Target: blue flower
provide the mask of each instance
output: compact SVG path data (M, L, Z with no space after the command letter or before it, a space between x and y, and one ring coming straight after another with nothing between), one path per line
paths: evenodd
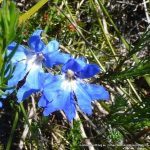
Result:
M31 36L28 41L29 48L27 48L21 45L16 45L18 44L14 42L9 45L8 48L8 54L12 52L16 47L17 49L11 60L11 62L15 68L12 77L8 82L8 87L12 87L17 85L19 81L20 81L26 77L26 81L25 84L29 87L27 88L35 89L39 89L40 87L39 88L38 78L40 73L44 72L42 66L51 67L55 65L63 64L67 62L70 57L70 55L62 53L60 53L59 48L59 44L56 40L50 41L46 46L44 43L41 39L41 36L42 30L36 30ZM13 90L14 89L6 91L6 92L11 93Z
M3 106L2 102L0 100L0 108L4 107Z
M57 110L63 110L65 113L69 121L70 121L75 117L76 105L79 105L80 109L85 113L90 115L92 113L92 109L91 104L92 100L100 100L98 99L107 100L109 99L109 94L104 87L99 85L86 83L83 79L89 78L92 77L97 74L100 70L97 64L86 64L83 60L79 58L80 59L70 59L62 68L62 75L52 76L51 78L47 78L42 88L43 94L40 99L38 103L39 108L40 107L44 107L44 115L46 116Z
M47 83L46 82L46 79L48 79L47 81L50 81L51 78L52 80L53 75L49 74L51 73L46 73L40 72L37 77L36 80L37 78L36 84L38 84L38 88L29 86L29 85L26 81L25 84L18 90L17 95L18 102L20 102L24 100L29 97L32 93L34 93L42 91L43 87L43 83Z

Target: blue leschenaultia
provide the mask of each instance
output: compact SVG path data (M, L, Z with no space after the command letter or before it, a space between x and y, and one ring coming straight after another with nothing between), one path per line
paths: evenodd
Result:
M42 30L36 30L31 36L28 41L29 48L23 47L25 46L19 45L17 46L17 43L14 42L9 45L8 48L8 53L9 53L17 47L17 50L11 60L11 62L15 68L12 77L8 82L8 87L12 87L17 85L19 81L21 81L26 75L26 80L25 84L26 84L31 88L39 89L38 78L38 74L42 72L44 72L42 66L51 67L52 67L55 65L63 64L69 60L71 56L68 54L61 53L59 50L59 43L55 40L50 41L46 46L42 40L41 41L41 36ZM9 90L6 92L10 93L14 90Z
M100 70L99 66L95 64L87 64L84 58L72 58L69 54L59 53L59 44L56 40L50 41L46 46L41 39L41 34L42 30L36 30L30 38L28 42L30 49L23 47L25 46L19 45L17 48L17 50L11 61L15 68L12 78L8 82L8 86L12 87L17 85L20 80L26 80L22 87L18 90L17 94L18 102L20 102L29 97L32 93L41 92L41 96L38 103L38 107L43 107L44 111L43 112L44 116L47 116L53 112L59 110L63 110L66 115L68 120L71 121L75 117L76 109L77 104L83 112L89 115L92 114L92 110L91 103L94 100L109 100L109 93L104 87L100 85L87 83L88 82L84 80L94 76L101 71ZM59 64L63 64L61 71L61 75L53 75L44 71L43 66L48 67L52 67ZM13 50L17 44L13 42L8 47L8 52ZM11 93L13 91L7 91Z
M71 121L75 116L76 105L80 105L79 106L84 113L88 114L92 114L92 109L91 104L92 100L100 99L107 100L109 99L109 94L104 87L99 85L86 83L83 79L89 78L92 77L100 71L98 66L95 64L87 64L82 60L80 58L76 59L70 59L62 68L62 75L53 76L53 79L49 79L48 77L43 86L43 94L38 104L39 106L44 107L44 115L46 116L57 110L63 110L65 113L69 121Z

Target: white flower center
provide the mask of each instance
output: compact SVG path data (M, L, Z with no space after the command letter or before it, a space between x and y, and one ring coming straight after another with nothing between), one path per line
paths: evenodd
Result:
M66 91L73 91L77 88L76 81L77 80L72 80L69 78L70 79L66 78L66 76L65 74L62 78L61 88Z
M26 62L29 68L29 69L34 68L36 68L42 65L42 61L44 58L43 54L39 53L38 54L30 55L27 57L27 61Z
M37 55L36 53L36 61L39 62L40 62L45 59L42 53L38 53Z
M66 79L71 80L73 80L75 77L75 75L73 71L69 69L68 69L66 73Z

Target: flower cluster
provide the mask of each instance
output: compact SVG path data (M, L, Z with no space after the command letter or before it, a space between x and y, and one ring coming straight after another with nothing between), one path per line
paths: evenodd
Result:
M33 93L40 92L41 96L37 105L44 108L43 114L46 116L57 110L63 110L70 122L75 116L76 106L78 105L83 112L90 115L92 112L91 102L94 100L98 100L100 99L105 100L109 100L109 94L103 86L92 84L87 83L84 79L90 78L100 72L99 66L95 64L87 64L85 58L72 58L71 55L62 53L59 50L59 44L56 40L50 41L46 46L41 39L42 30L36 30L29 39L28 44L30 48L27 48L14 42L8 46L8 54L15 49L17 49L16 52L11 60L12 65L14 66L14 70L13 74L11 78L8 82L8 86L12 87L17 85L19 81L23 80L25 81L22 87L18 90L17 94L18 102L20 102L27 98ZM60 65L61 64L63 65L61 69L61 75L54 75L51 73L46 72L44 68L50 68L56 65ZM14 90L7 90L6 93L12 93Z

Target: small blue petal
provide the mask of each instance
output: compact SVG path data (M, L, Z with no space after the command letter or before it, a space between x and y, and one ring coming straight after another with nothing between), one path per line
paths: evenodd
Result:
M51 107L51 104L50 106L48 105L47 105L44 110L43 113L44 116L47 116L51 114L52 112L57 111L57 108Z
M75 117L76 109L75 107L73 94L71 91L69 98L68 96L68 100L67 100L65 105L63 109L63 111L64 111L66 115L68 120L71 121L73 121L71 120Z
M39 76L38 80L40 89L42 90L44 87L44 85L48 83L48 84L53 80L54 76L52 74L43 72L39 72Z
M17 45L17 51L21 52L25 52L27 55L27 50L24 46L20 45L18 45L18 47L16 42L13 42L9 44L7 48L9 52L10 51L11 51L15 49Z
M67 106L65 106L68 100L69 97L70 99L70 92L62 91L64 90L58 90L60 91L56 91L55 94L54 92L55 96L53 94L52 101L48 103L48 104L45 108L43 114L46 116L57 110L62 110Z
M92 77L101 71L100 70L100 69L98 65L94 64L87 64L79 73L79 77L82 78L88 78Z
M19 89L17 94L18 102L20 102L28 97L33 93L40 91L43 87L43 83L44 83L46 79L51 77L51 74L47 73L44 73L40 71L40 70L36 72L32 70L31 70L28 75L26 79L26 81L24 85Z
M76 73L81 71L84 66L85 68L86 63L80 59L72 59L68 60L68 61L62 68L62 72L65 72L69 69L75 72L76 72Z
M59 47L59 43L55 40L51 40L53 41L50 41L42 51L43 54L48 55L49 53L49 55L53 53L54 52L58 51Z
M45 44L44 43L41 39L41 36L40 35L42 31L40 30L36 30L31 36L28 41L28 43L31 49L38 53L39 52L40 52L45 48Z
M71 91L69 90L65 90L62 86L61 88L62 84L63 80L64 82L64 78L61 76L55 76L53 81L48 84L48 82L45 86L43 92L43 94L45 97L49 102L49 103L46 107L43 113L45 114L43 115L47 115L57 110L62 110L66 111L67 114L68 110L70 112L72 111L66 108L67 107L66 104L69 103L71 95L70 96Z
M18 102L20 102L27 98L33 93L34 93L38 91L37 89L32 89L25 84L18 90L17 95Z
M25 63L21 62L17 63L17 64L13 73L13 77L8 81L8 87L12 87L17 85L19 81L21 81L26 75L29 70L27 68Z
M61 53L58 51L56 52L55 52L49 55L45 55L45 61L44 59L45 66L50 67L52 67L56 65L64 64L72 57L68 54Z
M37 65L35 66L33 66L29 72L26 78L26 82L27 86L31 88L32 89L40 89L40 80L39 82L40 75L43 71L42 67L39 65L40 66Z
M87 59L84 57L80 57L75 60L79 60L85 63L87 62Z
M4 107L3 106L2 102L0 100L0 108Z
M68 92L66 92L60 89L56 89L58 90L52 92L52 90L50 91L51 93L50 92L51 97L48 98L48 100L52 106L58 109L62 109L64 106L66 102L68 94ZM45 97L47 98L46 95Z
M44 30L39 29L37 30L35 30L32 35L33 36L40 36L43 31Z
M81 85L84 90L85 88L87 93L91 98L91 100L109 100L110 98L108 91L102 86L94 84L80 84L80 87Z
M47 106L48 100L44 97L46 96L41 96L41 98L40 98L38 103L38 107L46 107L46 104Z
M82 111L90 115L91 114L92 114L91 102L91 98L86 91L86 89L83 89L83 88L79 82L77 85L77 87L74 92L75 92L76 97L78 102L78 104Z
M45 81L46 83L44 87L43 93L44 95L47 99L47 100L52 101L52 98L54 101L57 97L57 95L60 91L61 93L61 86L60 88L62 81L61 76L53 76L52 78L48 79Z
M17 43L15 42L13 42L9 44L7 48L9 50L14 50L15 46L16 48Z
M28 51L24 46L20 45L18 45L17 49L12 58L11 57L11 62L14 63L16 63L22 60L28 59L27 58L27 52L28 54L27 50ZM7 47L8 51L8 55L9 54L16 48L17 44L18 43L13 42Z
M43 82L42 77L42 76L40 76L41 78L40 79L43 83L41 83L43 86L43 88L47 88L47 86L50 86L52 82L57 82L55 81L60 80L60 76L59 75L57 76L58 75L55 76L49 73L44 73L43 77L44 75L44 82Z
M71 57L69 54L60 53L59 50L59 43L55 40L52 41L48 43L48 44L42 52L44 56L45 59L44 62L47 67L52 67L52 66L66 63Z

